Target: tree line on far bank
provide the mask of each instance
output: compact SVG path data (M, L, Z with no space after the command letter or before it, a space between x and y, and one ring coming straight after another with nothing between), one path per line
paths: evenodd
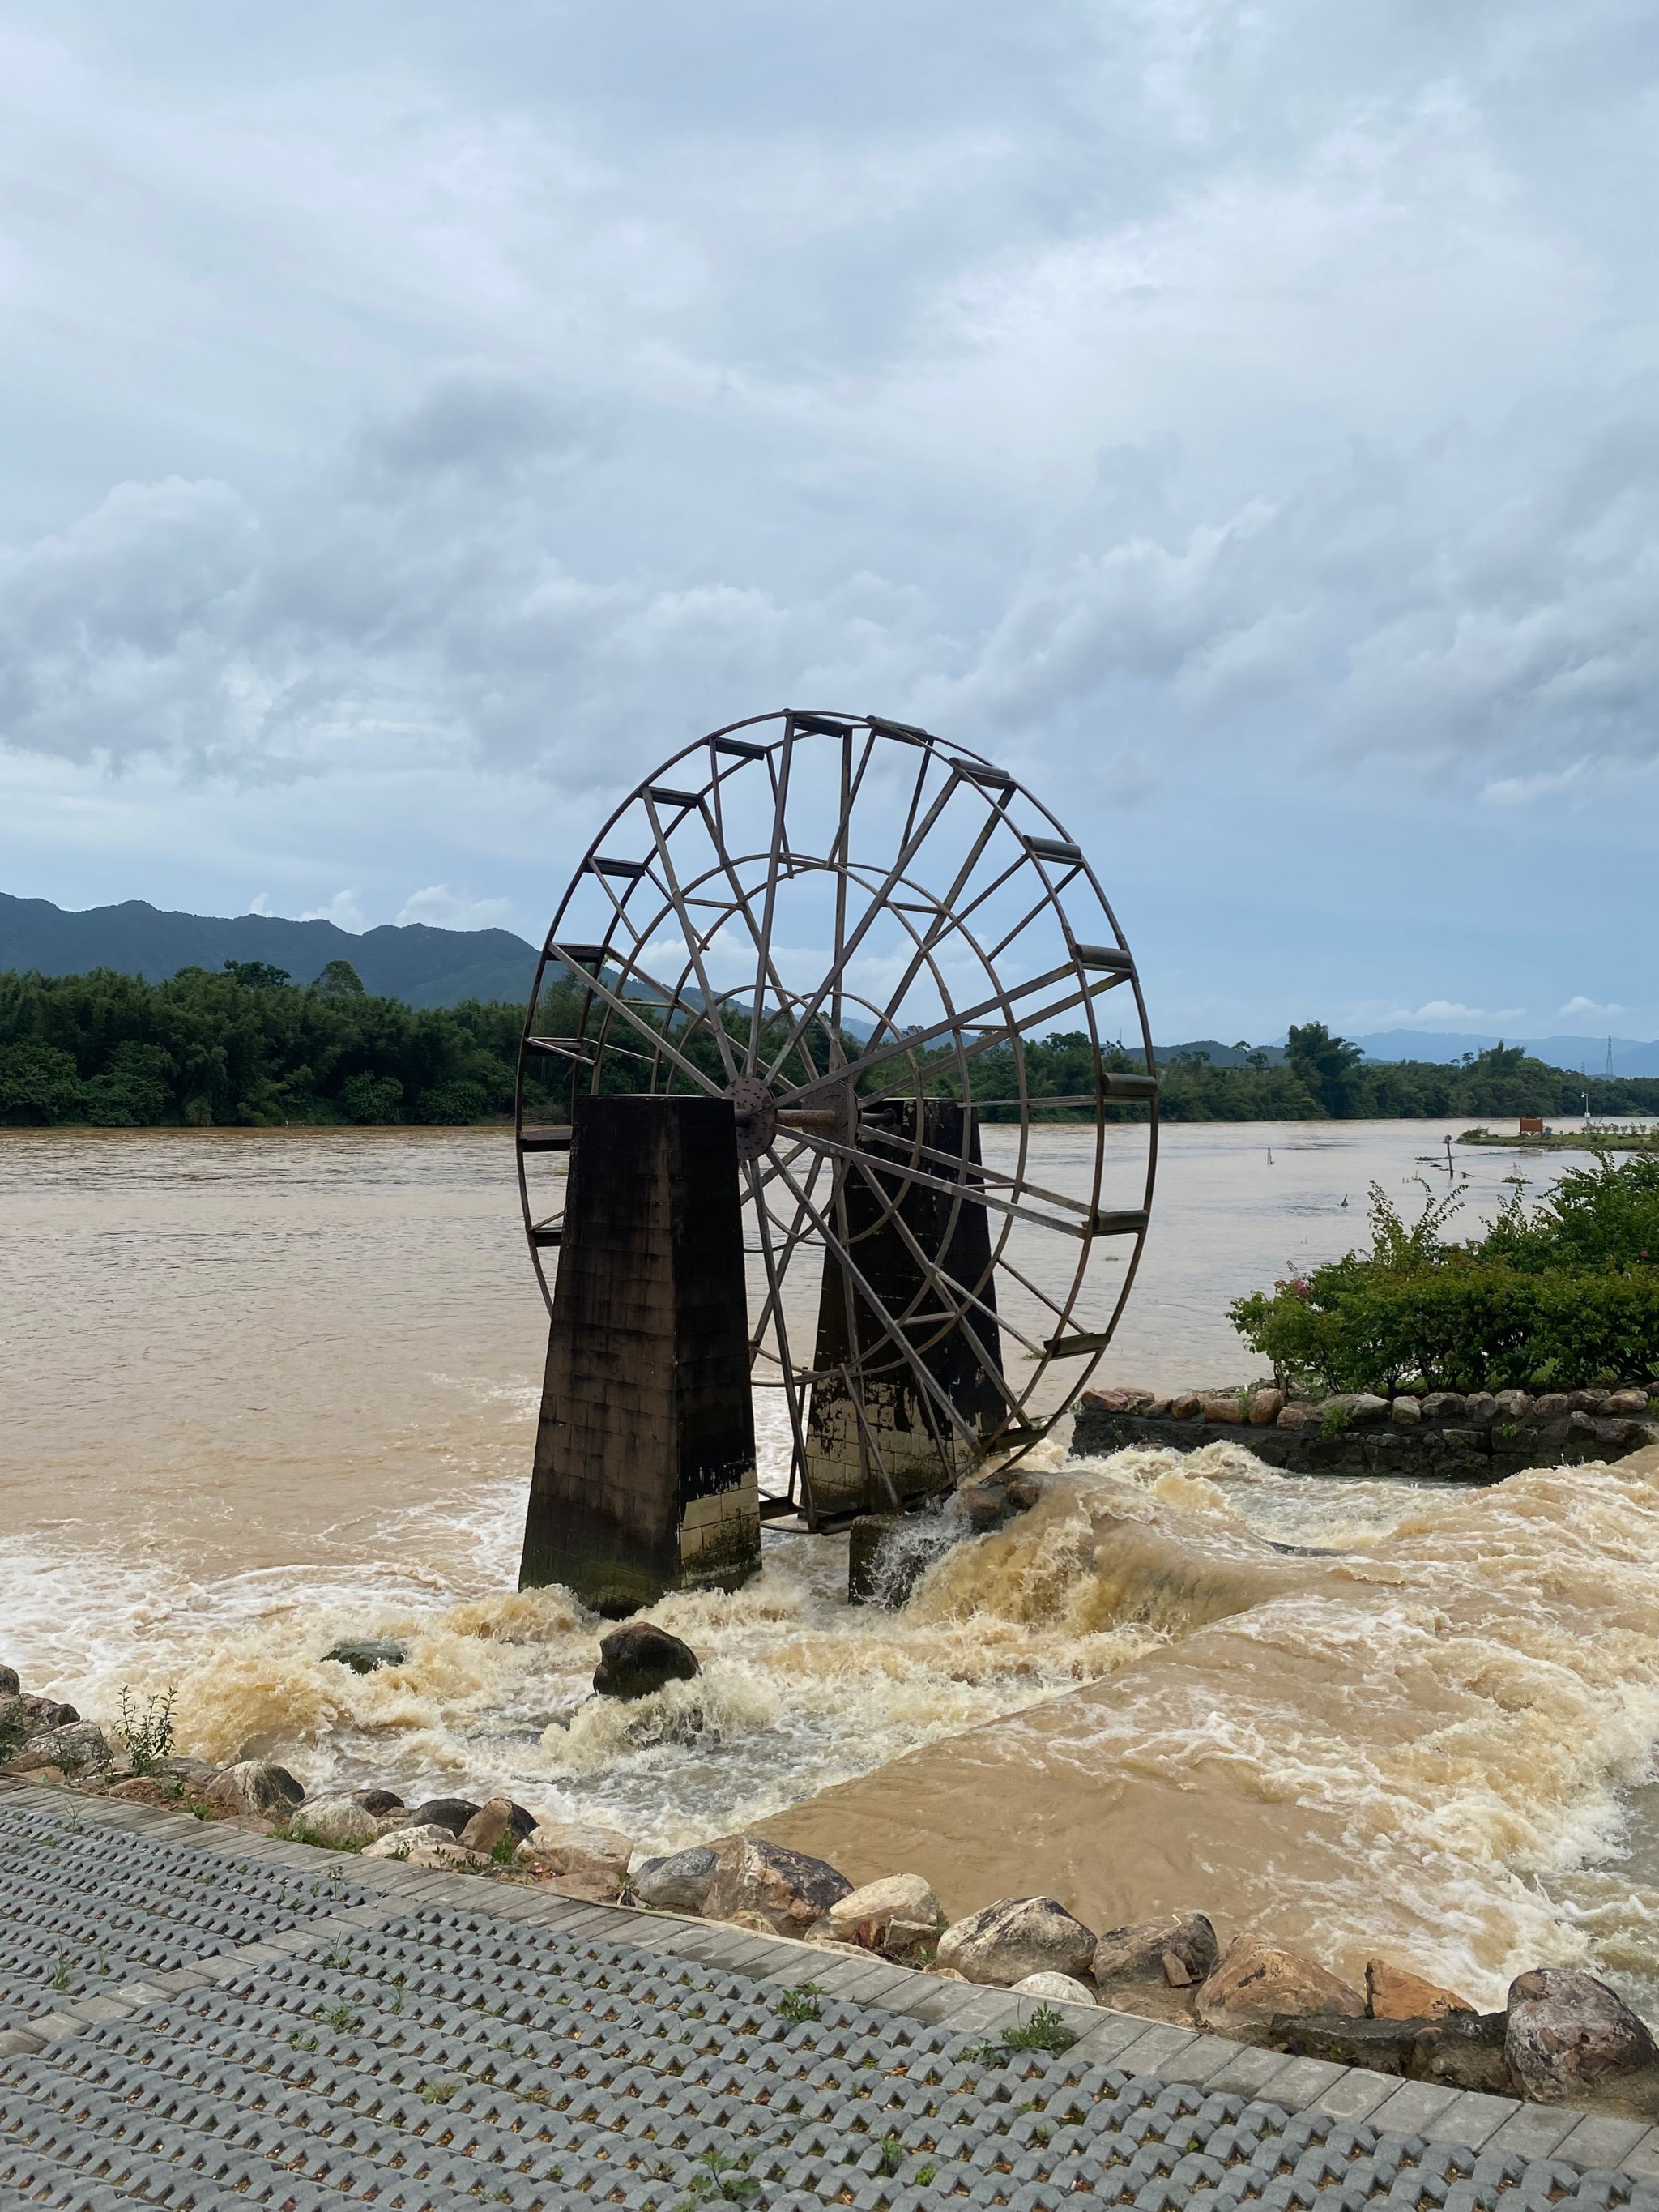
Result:
M222 973L186 968L161 984L105 969L70 977L0 974L0 1125L248 1126L481 1122L511 1115L522 1011L517 1004L468 1002L453 1009L420 1010L367 993L349 963L337 961L305 988L264 963L228 963ZM1364 1065L1358 1048L1312 1023L1290 1030L1285 1064L1271 1066L1261 1053L1242 1066L1215 1067L1200 1054L1180 1055L1163 1068L1162 1114L1176 1121L1573 1115L1588 1101L1594 1114L1659 1112L1659 1079L1582 1078L1501 1046L1462 1063ZM1026 1091L1035 1102L1087 1095L1093 1087L1092 1046L1079 1031L1022 1043ZM974 1062L974 1094L992 1118L1019 1090L1016 1055L1008 1048L981 1054ZM536 1119L566 1118L569 1079L551 1062L527 1094ZM580 1001L572 989L544 1001L544 1027L554 1034L577 1026ZM957 1089L951 1061L926 1058L927 1088L949 1096ZM714 1073L719 1058L705 1030L691 1052ZM1109 1109L1115 1118L1144 1118L1144 1106ZM1113 1048L1106 1065L1133 1067L1133 1058ZM872 1070L872 1088L900 1069Z

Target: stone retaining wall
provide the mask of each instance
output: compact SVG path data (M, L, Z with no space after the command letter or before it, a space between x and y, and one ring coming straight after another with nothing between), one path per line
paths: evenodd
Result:
M1634 1389L1534 1395L1519 1390L1466 1396L1449 1392L1385 1398L1353 1393L1315 1403L1287 1403L1279 1390L1206 1396L1190 1392L1164 1400L1147 1391L1085 1392L1073 1427L1073 1455L1101 1456L1130 1445L1164 1445L1185 1452L1219 1441L1238 1444L1270 1466L1293 1472L1360 1477L1395 1475L1492 1483L1532 1466L1614 1461L1659 1440L1659 1423L1645 1392Z

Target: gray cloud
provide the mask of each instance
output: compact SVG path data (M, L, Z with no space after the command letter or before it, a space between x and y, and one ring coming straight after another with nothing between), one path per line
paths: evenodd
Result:
M33 792L31 763L225 793L289 784L343 825L311 902L370 878L349 848L354 820L430 824L398 896L490 882L490 799L467 779L541 791L573 825L685 733L784 699L881 708L984 740L1106 811L1153 809L1198 759L1220 805L1267 774L1341 785L1358 761L1427 763L1513 821L1592 801L1616 777L1650 811L1658 727L1659 389L1655 375L1651 17L1625 0L1425 9L1411 0L1366 0L1336 16L1309 0L1067 0L1038 18L990 5L719 3L680 19L641 4L293 9L280 39L186 0L162 0L141 20L25 4L0 31L0 178L7 203L15 464L0 568L0 788Z

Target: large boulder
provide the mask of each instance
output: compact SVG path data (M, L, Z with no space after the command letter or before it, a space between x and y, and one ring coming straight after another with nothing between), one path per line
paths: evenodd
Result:
M1542 1968L1524 1973L1510 1983L1504 2053L1510 2068L1527 2097L1547 2102L1576 2101L1609 2077L1630 2073L1654 2063L1655 2042L1645 2023L1604 1983L1581 1970Z
M471 1819L483 1808L477 1803L465 1799L443 1797L425 1801L408 1814L407 1826L438 1826L445 1828L458 1840Z
M1380 1960L1371 1960L1365 1966L1366 2009L1372 2018L1390 2020L1437 2018L1450 2011L1475 2012L1475 2007L1466 1999L1426 1978Z
M899 1874L854 1889L838 1899L809 1931L810 1940L851 1944L896 1957L909 1954L935 1941L943 1921L938 1898L923 1876Z
M216 1778L221 1770L211 1762L184 1755L171 1754L156 1759L154 1769L157 1773L173 1778L192 1795L200 1796Z
M630 1887L642 1904L660 1911L696 1915L702 1914L720 1854L712 1846L700 1845L651 1859L641 1866L630 1878Z
M969 1981L1006 1988L1036 1972L1055 1972L1079 1978L1089 1972L1097 1938L1054 1898L1040 1897L1003 1899L951 1926L940 1939L935 1960L939 1967L955 1970Z
M69 1774L109 1765L111 1750L101 1729L94 1722L76 1721L56 1727L27 1740L14 1764L27 1761L35 1766L54 1765Z
M16 1671L9 1666L0 1664L0 1697L14 1697L21 1694L21 1680Z
M379 1820L349 1796L331 1796L307 1804L292 1816L291 1831L296 1840L316 1843L336 1848L360 1848L374 1843L380 1833Z
M1105 1931L1097 1942L1091 1969L1096 1984L1101 1990L1161 1982L1173 1988L1194 1988L1207 1980L1218 1963L1220 1953L1213 1926L1205 1914L1184 1911Z
M1310 1959L1250 1936L1237 1938L1197 1993L1196 2009L1200 2024L1215 2033L1249 2039L1251 2033L1268 2029L1278 2018L1337 2014L1358 2018L1364 2014L1364 2002L1360 1993Z
M1029 1975L1012 1985L1012 1993L1030 1996L1048 2003L1063 2003L1094 2007L1097 2002L1095 1993L1085 1984L1072 1977L1062 1973L1046 1972Z
M468 1849L488 1855L509 1834L516 1843L522 1834L532 1833L536 1824L533 1815L525 1814L527 1824L521 1831L517 1816L519 1810L510 1798L499 1795L488 1801L461 1829L459 1839Z
M730 1919L744 1913L785 1935L804 1936L854 1886L826 1862L755 1837L741 1836L731 1839L720 1850L703 1905L703 1913L710 1918Z
M631 1839L620 1832L592 1823L542 1820L518 1844L514 1861L520 1867L599 1903L616 1898L623 1887L633 1848Z
M669 1681L695 1679L701 1670L696 1655L682 1639L647 1621L629 1621L607 1633L600 1641L601 1662L592 1678L593 1694L626 1700L636 1699L659 1692Z
M337 1643L322 1656L324 1663L339 1663L362 1675L388 1667L400 1667L407 1662L406 1646L392 1638L345 1640Z
M224 1768L203 1793L205 1801L232 1814L285 1814L305 1800L304 1788L283 1766L265 1760L242 1760Z
M368 1788L349 1793L358 1804L378 1819L386 1814L404 1809L404 1801L394 1792L378 1788Z
M434 1870L471 1870L485 1867L489 1862L465 1850L448 1829L438 1824L417 1824L382 1833L362 1850L363 1858L390 1859Z
M0 1724L7 1734L15 1735L38 1735L78 1722L82 1718L76 1706L33 1693L0 1694Z

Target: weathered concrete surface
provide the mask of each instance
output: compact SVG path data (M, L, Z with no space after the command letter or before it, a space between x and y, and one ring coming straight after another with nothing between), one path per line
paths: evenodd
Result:
M735 1118L728 1098L592 1095L575 1099L567 1202L520 1581L521 1588L562 1583L604 1613L622 1617L683 1586L736 1586L759 1567L759 1524Z
M1659 2208L1659 2130L1292 2057L1091 2007L1055 2008L1078 2040L1064 2053L1009 2050L999 2031L1032 2016L1030 2000L715 1924L593 1906L487 1881L325 1853L173 1814L0 1783L0 1994L15 2026L0 2035L0 2205L109 2212L146 2203L179 2212L333 2212L370 2203L400 2212L468 2212L497 2202L537 2212L607 2203L646 2212L730 2200L771 2212L1006 2205L1048 2212L1071 2199L1211 2211L1242 2203L1540 2207L1553 2203ZM779 2000L809 1980L818 1985L816 2019Z

